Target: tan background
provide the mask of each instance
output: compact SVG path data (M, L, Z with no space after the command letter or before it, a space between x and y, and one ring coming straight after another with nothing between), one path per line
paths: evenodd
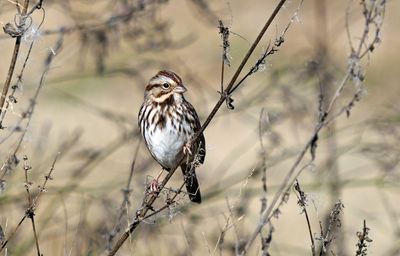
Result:
M143 52L136 48L138 42L110 32L104 74L96 73L94 45L90 44L86 56L79 50L81 42L78 32L65 35L63 50L56 56L48 75L18 158L28 155L34 190L50 166L59 145L78 130L82 132L79 140L58 162L51 182L38 207L36 217L40 244L44 255L97 255L104 250L104 234L113 227L122 198L120 190L126 185L137 137L119 139L124 131L136 128L137 115L146 81L160 69L172 69L182 76L188 88L187 96L204 120L218 99L221 48L217 25L212 23L192 4L185 1L172 1L161 6L156 12L157 20L168 21L168 36L177 43L166 49ZM198 171L204 202L200 205L191 205L184 196L180 201L181 207L174 207L170 223L166 213L159 216L154 223L144 224L123 248L121 255L212 255L229 212L226 200L237 210L243 206L245 210L233 218L245 217L235 224L241 238L246 238L258 223L261 191L260 174L251 175L259 159L258 123L261 107L278 120L264 138L268 153L268 203L313 130L317 112L317 86L315 76L306 81L297 78L297 74L304 73L309 62L315 58L315 37L318 31L315 1L305 1L298 16L300 21L292 24L279 51L269 58L266 70L250 77L234 96L235 111L223 107L206 131L207 147L207 161ZM391 133L384 140L374 127L376 118L391 118L394 131L398 126L398 97L399 35L398 30L400 5L398 1L389 1L382 33L382 41L366 65L366 94L352 111L350 118L341 117L337 120L335 142L338 148L336 163L343 183L339 194L332 195L326 183L331 180L325 162L329 157L328 134L322 132L314 168L307 168L300 177L302 187L309 196L309 212L314 233L319 233L319 222L331 208L335 198L341 198L344 205L340 237L334 240L350 255L355 255L356 234L362 227L362 220L366 219L373 241L368 249L371 255L395 255L399 247L398 229L399 205L399 168L397 164L389 174L362 149L373 147L368 143L396 144ZM232 66L227 69L227 81L270 13L276 1L217 1L210 3L211 10L239 36L231 35ZM279 219L272 219L275 230L270 251L274 255L310 255L310 243L306 223L293 192ZM338 84L345 71L349 52L344 26L347 1L326 1L328 36L327 40L335 77L334 84ZM23 89L17 93L18 102L5 121L10 128L26 107L39 81L45 57L57 39L57 35L37 37L24 77ZM7 190L0 194L0 223L7 235L16 225L26 206L22 162L7 178ZM139 154L132 184L130 216L139 205L147 175L155 176L159 169L142 144ZM43 1L46 15L42 29L55 29L61 26L73 26L75 22L60 3ZM26 221L8 246L10 255L35 255L35 248L30 224ZM299 2L292 0L281 12L251 59L252 64L259 55L286 25ZM100 21L108 17L109 1L71 1L72 10L87 14L85 22ZM0 43L0 78L5 80L15 40L1 38ZM15 10L9 0L0 0L0 24L12 21ZM356 39L363 26L360 11L354 3L351 27ZM235 231L231 228L225 236L223 255L231 255L236 241ZM1 146L0 159L4 163L19 137L18 133ZM125 118L121 126L101 114L100 109ZM105 156L84 168L84 164L95 151ZM28 48L26 41L22 46L16 72L20 69ZM283 96L284 89L292 95L293 111ZM257 240L249 255L260 255L260 244ZM182 178L178 171L170 186L178 186ZM388 150L394 159L399 156L398 145ZM340 105L353 94L350 83ZM271 142L274 133L280 136L280 143L274 146ZM33 22L38 25L41 16L36 11ZM133 76L120 73L121 69L132 70ZM273 81L271 73L282 70Z

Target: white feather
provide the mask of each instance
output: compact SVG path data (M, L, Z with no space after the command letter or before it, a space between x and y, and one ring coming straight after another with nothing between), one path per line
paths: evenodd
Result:
M185 133L178 133L172 126L172 125L169 119L165 125L162 129L158 128L148 133L145 133L147 143L150 151L159 163L168 168L172 168L176 167L177 162L181 157L183 147L187 138L186 137Z

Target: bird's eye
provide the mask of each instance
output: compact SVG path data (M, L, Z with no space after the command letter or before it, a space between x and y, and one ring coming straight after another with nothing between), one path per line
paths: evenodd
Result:
M165 89L168 89L170 86L170 84L166 83L165 83L161 86Z

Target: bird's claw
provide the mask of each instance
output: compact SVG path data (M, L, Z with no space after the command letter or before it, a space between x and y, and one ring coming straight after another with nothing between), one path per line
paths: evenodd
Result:
M158 181L157 179L153 179L150 183L149 185L149 189L150 193L154 193L158 192L159 188L158 190L159 183L158 185Z
M190 142L186 143L183 147L183 151L184 155L192 155L191 146Z

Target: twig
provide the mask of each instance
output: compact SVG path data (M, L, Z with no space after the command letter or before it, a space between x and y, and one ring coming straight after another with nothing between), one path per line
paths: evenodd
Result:
M328 226L326 231L324 235L322 230L322 237L319 239L322 241L322 245L320 251L320 256L325 255L327 251L326 249L330 244L334 238L332 234L332 230L335 226L340 228L341 224L340 216L342 212L344 207L343 203L339 200L334 206L330 213L328 222Z
M122 188L123 199L121 204L119 208L119 214L113 229L106 235L108 235L107 242L108 250L112 249L109 246L111 243L114 237L120 232L121 228L121 220L124 215L128 212L124 210L131 204L129 198L130 195L132 191L131 187L131 183L132 179L139 150L141 142L141 141L140 137L139 140L135 149L134 157L133 158L127 183L125 187L126 188Z
M3 112L0 111L0 129L6 128L2 125L9 107L13 104L17 103L17 98L16 100L15 94L18 88L20 88L20 84L22 83L23 77L24 72L29 58L32 51L35 40L32 40L29 47L27 54L24 61L20 72L17 76L17 82L13 85L11 87L12 91L8 97L8 100L6 100L4 108L0 108ZM40 29L44 22L45 16L43 13L43 15L42 19L38 27L38 29ZM14 130L10 132L10 135L3 139L0 143L3 143L13 132L18 129L12 129ZM31 9L34 10L38 7L36 7L39 2ZM19 127L19 123L15 126ZM42 7L43 12L44 13L44 10Z
M204 131L212 120L225 100L226 101L229 94L237 79L259 42L263 36L282 7L286 0L281 0L278 4L269 18L260 32L248 51L230 81L220 98L203 124L201 128L196 134L192 140L194 141L198 139L199 137Z
M24 185L26 189L28 201L28 205L30 206L26 212L26 213L31 221L35 242L37 253L38 256L41 256L40 249L37 232L36 231L35 219L34 217L35 215L33 206L32 202L31 193L29 187L33 184L29 181L28 176L28 171L32 169L32 167L28 165L27 161L28 159L26 155L25 155L23 159L25 162L23 167L25 175L25 183Z
M219 24L218 29L219 27L219 33L221 36L222 41L222 45L221 72L221 77L220 82L221 86L220 88L220 92L221 94L224 90L224 72L225 64L229 66L230 66L229 51L230 45L229 40L229 36L230 32L228 27L223 24L222 20L219 20Z
M298 204L301 208L303 214L304 212L306 219L307 225L310 237L311 242L311 246L312 254L314 256L316 255L315 248L315 244L310 221L309 216L307 210L307 200L308 202L306 195L304 191L302 191L299 183L297 179L294 185L294 189L298 192L298 197L297 195L298 200Z
M34 215L35 210L37 207L39 200L41 197L42 193L46 191L46 186L48 182L48 181L53 179L52 176L51 176L55 168L55 165L57 161L60 154L60 152L59 151L54 159L49 171L44 177L44 181L42 185L39 188L38 192L34 198L30 200L30 204L25 212L24 216L20 220L17 225L7 238L2 245L0 249L0 253L5 248L8 243L13 237L16 233L19 228L26 218L31 218L32 215ZM36 232L36 228L34 226L34 232L35 234ZM28 190L28 194L30 198L30 194ZM37 237L34 239L37 240ZM32 223L33 227L34 223Z
M229 214L226 218L225 214L224 214L226 222L224 228L222 228L213 251L212 255L216 255L215 254L218 248L221 256L222 255L223 245L225 236L227 231L233 227L236 235L237 243L238 245L239 241L239 237L238 232L236 227L236 223L243 219L244 216L240 216L237 220L234 220L234 214L232 210L232 208L229 202L228 198L226 198L226 201L227 207L229 211ZM232 223L230 223L231 221L232 219Z
M356 256L366 256L367 254L367 250L368 244L366 243L371 243L372 241L372 239L368 237L369 233L369 229L370 230L366 225L366 221L364 218L363 224L363 228L362 232L357 232L357 236L359 240L357 244L357 248L358 248L356 252Z
M268 190L267 183L267 168L266 163L267 159L267 153L263 141L263 136L265 132L265 128L263 126L263 117L269 114L268 113L264 114L265 110L266 109L262 108L259 119L259 139L261 151L261 163L260 165L262 173L261 183L262 185L261 202L260 219L262 218L262 214L267 207L267 194ZM270 227L269 233L267 237L263 237L262 233L260 232L261 245L262 255L264 256L269 255L269 247L272 240L272 234L274 230L271 223L269 221Z
M45 61L44 66L44 70L41 76L39 84L33 96L27 109L23 115L25 117L28 119L21 135L13 152L9 157L6 163L2 166L1 170L3 170L0 179L1 181L7 173L8 166L8 162L16 163L17 165L18 161L17 154L23 142L34 112L39 94L44 84L46 76L50 68L52 62L56 53L57 53L61 50L63 42L63 34L61 34L53 50L48 55Z
M12 78L16 64L17 59L19 52L20 46L23 33L16 36L15 46L14 44L14 49L11 61L7 75L6 80L4 84L0 98L0 115L1 115L4 105L8 92ZM21 16L21 24L18 25L24 27L28 7L29 3L29 0L24 0Z
M267 207L267 178L266 155L266 151L263 142L263 135L264 131L262 122L264 114L264 109L263 107L260 114L259 123L259 137L261 152L260 151L261 157L261 164L262 176L261 180L262 184L261 208L261 214Z
M112 28L121 23L125 23L137 15L134 14L148 9L143 7L144 2L139 2L135 5L129 5L127 9L122 13L118 13L104 20L97 22L88 22L83 24L80 22L74 25L53 29L49 29L41 31L41 36L49 36L59 34L70 34L76 32L93 32L98 31L105 28ZM41 7L43 0L39 0L36 4L28 13L32 13L35 8ZM149 5L163 3L159 1L149 1ZM7 34L6 36L0 35L0 40L11 38Z
M262 54L255 64L248 72L233 88L229 90L229 94L230 94L236 90L249 76L255 73L261 69L264 69L264 64L265 66L267 57L272 55L277 52L279 48L284 42L284 37L291 25L294 21L297 16L304 1L305 0L301 0L295 12L291 18L289 22L283 31L279 36L277 36L274 42L272 47L268 46L267 48Z
M186 252L188 256L192 256L190 241L188 235L184 226L183 222L181 220L181 227L184 234L186 246Z

